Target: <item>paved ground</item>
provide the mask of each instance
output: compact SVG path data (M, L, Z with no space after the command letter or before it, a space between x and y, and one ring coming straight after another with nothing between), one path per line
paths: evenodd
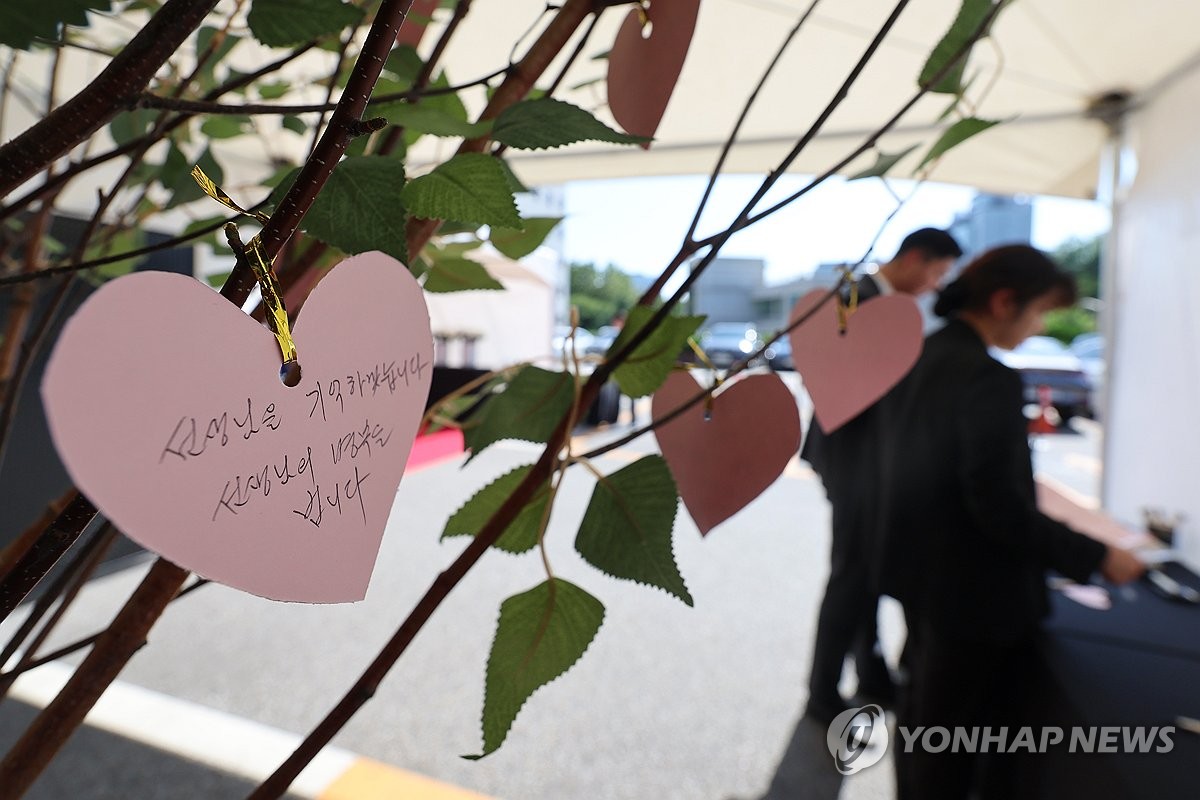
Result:
M702 539L682 510L675 526L675 555L697 605L692 609L660 591L609 578L586 565L572 550L572 538L594 483L582 469L568 475L550 525L550 555L555 573L586 588L607 606L605 623L587 655L570 672L534 695L520 714L503 749L478 763L458 757L479 751L484 667L501 600L545 578L538 555L488 554L444 603L372 700L333 743L343 748L496 797L565 800L704 800L764 794L790 741L786 797L837 797L840 783L821 750L824 732L795 727L803 701L814 618L827 569L828 511L819 483L794 460L784 477L743 512ZM441 524L474 491L502 472L537 458L535 448L502 442L464 467L456 460L410 475L402 483L368 597L354 606L320 607L274 603L212 585L173 605L151 633L151 642L122 673L121 680L299 734L311 729L354 679L434 578L462 550L463 540L438 543ZM79 737L75 757L96 779L44 788L40 797L222 798L242 796L245 786L219 775L198 776L159 757L169 782L158 788L114 789L146 767L150 755L137 745L87 749L94 732ZM96 580L54 639L63 642L90 633L106 621L140 579L144 564ZM1085 433L1051 438L1036 455L1065 485L1094 495L1098 428L1084 426ZM886 761L846 780L840 796L849 800L891 797L890 767ZM654 446L649 437L600 461L601 470L612 471ZM29 711L7 703L0 707L0 740ZM897 613L888 607L883 633L894 650L902 639Z

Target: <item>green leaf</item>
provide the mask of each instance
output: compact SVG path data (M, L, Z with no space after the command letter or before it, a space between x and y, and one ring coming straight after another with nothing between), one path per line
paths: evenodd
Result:
M614 377L624 394L636 398L651 394L659 388L666 379L688 339L704 320L703 316L667 316L655 331L650 334L614 372ZM609 353L615 353L639 330L648 322L655 312L647 306L636 306L630 310L627 321L618 337L610 348Z
M519 102L504 110L496 119L492 135L494 140L518 149L538 149L559 147L576 142L592 140L622 144L638 144L648 142L648 138L621 133L605 125L584 109L559 100L545 98Z
M291 89L291 85L286 82L275 82L260 84L256 87L260 97L265 100L271 100L278 99L286 95Z
M582 589L562 579L553 578L524 593L508 598L501 606L499 620L487 667L482 723L484 746L481 755L467 757L473 760L486 756L501 746L521 708L534 691L566 672L587 650L604 620L604 607L598 600Z
M232 138L243 134L249 126L251 121L248 115L210 115L201 126L200 131L207 136L214 139Z
M847 178L846 181L851 181L874 177L883 177L902 159L916 149L920 145L913 145L894 154L888 154L881 151L877 152L876 162L870 167Z
M537 217L524 219L525 231L514 231L506 229L495 229L490 232L489 240L496 249L510 259L517 260L534 252L544 241L549 234L562 219L561 217Z
M458 154L435 168L431 173L414 179L406 185L402 194L402 201L413 215L429 219L452 220L512 228L521 228L521 222L505 171L499 160L489 155L477 153Z
M205 61L198 74L199 81L203 89L211 88L215 83L215 70L241 40L238 36L227 32L221 33L220 29L210 26L203 26L197 30L196 51L197 55L207 52L214 38L219 35L223 38L212 53Z
M930 54L918 78L918 86L924 85L933 79L969 41L992 11L994 4L993 0L963 0L956 18L949 29ZM961 94L963 73L970 56L969 51L929 90L936 93ZM987 35L986 30L980 38Z
M231 275L231 271L223 271L225 272L215 273L206 276L205 280L213 289L219 289L223 287L225 283Z
M441 536L442 541L449 537L466 535L475 536L494 515L528 474L531 465L526 465L514 469L497 478L479 491L449 518ZM497 549L516 554L525 552L536 546L541 530L541 524L549 498L549 481L545 481L536 491L532 499L508 526L494 545Z
M274 47L290 47L342 31L346 27L357 24L363 19L363 10L339 0L253 0L247 22L254 36L263 44Z
M505 171L509 188L515 194L526 193L530 191L522 182L506 159L498 158Z
M405 45L394 48L389 54L384 63L383 70L402 85L399 91L405 91L411 88L424 65L424 61L413 47Z
M515 439L539 443L546 443L574 401L573 377L568 373L550 371L530 366L524 368L512 379L504 390L486 400L478 411L471 416L464 428L464 438L473 458L492 443L505 439Z
M458 119L442 110L423 103L415 104L403 101L393 101L370 106L370 115L386 117L392 125L400 125L412 131L443 137L458 137L473 138L487 134L491 128L491 121L471 123Z
M282 126L286 129L294 132L302 136L307 134L308 128L305 122L300 117L293 115L285 115L282 120Z
M157 117L159 112L151 109L139 109L119 113L109 124L109 131L116 145L121 146L147 134Z
M426 95L421 99L421 104L438 110L455 119L465 122L469 119L466 107L456 92L446 92L441 94ZM440 72L429 85L429 89L449 89L451 84L445 72Z
M36 38L53 40L58 38L59 26L63 24L84 27L89 25L87 10L111 11L111 0L4 0L0 5L0 44L20 50L30 50Z
M503 290L504 286L491 276L481 264L467 258L443 258L433 262L428 272L423 287L425 291L439 293L473 290Z
M407 261L404 207L401 200L405 177L403 162L385 156L357 156L344 158L334 170L324 188L318 195L302 224L304 232L351 255L379 249L403 262ZM272 202L277 205L293 181L292 177L283 181L272 194Z
M87 248L83 260L87 261L142 248L145 244L143 232L136 228L128 228L118 232L103 245L94 244ZM143 255L100 266L86 271L85 276L92 283L97 285L111 279L127 274L147 258Z
M914 173L925 167L928 163L940 157L950 150L972 137L998 124L1000 120L988 120L972 117L957 121L943 133L926 154L914 171Z
M599 480L594 489L575 542L576 550L591 564L609 575L661 588L690 606L694 603L675 562L671 536L677 509L677 489L669 468L661 456L651 454Z
M185 203L192 202L206 196L190 175L192 164L188 164L185 157L183 175L169 188L173 189L173 193L167 205L171 207ZM220 185L224 182L223 169L207 147L195 162L215 184Z

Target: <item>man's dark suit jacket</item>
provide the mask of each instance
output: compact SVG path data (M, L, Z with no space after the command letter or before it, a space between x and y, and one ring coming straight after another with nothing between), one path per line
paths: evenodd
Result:
M881 413L886 426L879 572L882 591L898 599L941 634L996 643L1011 642L1029 633L1049 611L1045 572L1049 568L1085 583L1104 558L1105 546L1038 512L1023 406L1022 381L1018 374L991 357L981 337L968 324L954 319L928 338L916 366L889 396Z

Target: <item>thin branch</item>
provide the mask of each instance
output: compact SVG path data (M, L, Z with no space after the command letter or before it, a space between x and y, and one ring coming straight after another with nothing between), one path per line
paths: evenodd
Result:
M4 196L41 171L120 113L112 99L140 92L216 4L217 0L168 0L143 28L84 90L19 136L0 148L0 196Z
M590 460L629 444L644 435L668 423L699 403L710 397L723 383L714 383L714 385L702 390L679 406L641 428L634 430L625 436L589 451L574 460L590 467ZM807 321L840 292L846 281L844 274L840 280L810 309L779 331L756 351L731 366L724 376L725 381L747 368L750 363L762 356L773 343Z
M406 97L411 101L417 98L417 92L424 91L431 81L442 56L445 50L470 8L470 0L458 0L450 18L440 35L429 57L422 65ZM398 125L392 127L384 137L379 149L380 154L391 154L402 139L404 127ZM409 251L416 255L415 251Z
M499 86L477 121L483 121L495 118L500 112L526 97L532 87L570 40L583 21L595 9L592 0L567 0L524 57L509 70L504 82ZM417 254L441 226L441 221L413 217L405 228L409 254ZM480 153L485 151L490 138L486 135L461 142L457 153Z
M0 277L0 287L48 278L57 275L82 271L170 249L202 237L219 229L229 222L239 220L239 214L229 218L216 220L186 234L171 238L157 244L122 252L76 264L62 264L29 273ZM264 207L265 200L247 209L252 211Z
M144 93L131 103L132 108L163 109L194 114L219 115L285 115L333 111L338 106L335 102L301 105L289 105L258 103L237 104L224 104L208 101L167 98L148 93ZM373 96L368 102L368 106L399 101L454 94L464 89L484 85L507 72L509 68L504 67L475 80L453 86L395 92Z
M1003 7L1005 3L997 3L967 41L947 64L927 81L921 85L911 98L887 121L867 137L859 147L794 194L759 213L748 217L738 229L747 227L774 213L810 191L818 185L846 167L849 163L875 145L879 138L891 130L908 111L950 72L989 28L996 16ZM710 244L717 237L711 237L700 242L701 245Z
M334 70L329 79L326 95L325 105L333 106L327 110L334 110L338 105L331 102L337 87L346 59L349 47L358 28L352 28L345 34L338 52ZM324 110L312 130L313 134L308 153L310 158L320 140L321 133L326 121Z
M40 535L75 498L79 494L72 486L61 496L48 504L42 515L0 551L0 581L4 581L16 565L34 545Z
M75 593L71 588L78 589L99 563L104 554L115 539L115 529L109 524L104 524L88 542L78 549L70 563L35 601L28 615L0 653L0 665L6 664L18 650L59 598L66 593L56 615L49 620L33 643L25 651L25 655L31 657L55 624ZM0 698L9 686L0 681Z
M19 797L25 793L65 742L81 723L100 695L115 679L128 660L144 643L149 630L171 597L178 593L189 573L164 559L158 559L142 582L56 697L36 716L0 763L0 783L9 797Z
M19 51L13 50L10 55L8 61L3 70L3 77L0 81L0 130L3 130L4 125L7 115L8 103L12 96L12 78L18 59Z
M77 495L57 517L52 524L17 562L13 568L0 582L0 622L7 617L76 540L86 526L95 516L96 510L87 499L81 495Z
M63 171L0 209L0 220L6 219L57 189L79 175L101 164L135 151L149 140L149 135L133 140L106 152L75 163ZM204 100L214 100L222 95L250 84L262 77L278 70L314 47L315 43L307 43L253 73L240 75L204 95ZM174 118L162 132L168 133L192 118L193 114L185 113Z
M768 79L799 32L816 8L820 0L813 0L785 37L744 105L731 133L724 144L708 181L704 192L692 221L685 235L685 241L691 241L695 234L701 218L731 150L751 109ZM656 297L663 287L656 280L653 293ZM659 279L665 285L665 280Z
M354 69L326 130L311 157L306 163L260 234L260 239L268 258L273 259L287 240L292 236L352 139L397 33L411 6L412 0L384 0L368 34ZM243 275L233 274L231 280L243 285L248 296L250 285L246 277L252 278L247 267Z
M825 122L848 95L850 89L894 25L910 0L899 0L866 49L831 100L776 168L766 176L753 196L745 205L731 225L719 233L700 242L685 239L676 257L656 282L643 296L640 302L647 305L657 294L657 288L686 261L686 253L706 246L710 249L691 270L688 276L671 296L654 314L647 323L632 336L614 356L616 363L640 346L672 311L734 233L746 226L746 220L753 210L816 135ZM613 368L606 362L593 374L593 378L607 379ZM814 181L808 188L815 186L819 181ZM822 181L835 171L831 170Z
M41 711L0 764L0 784L18 796L28 788L83 719L98 698L140 646L150 628L185 581L189 572L160 557L57 697ZM370 130L359 120L391 46L413 0L384 0L332 119L314 153L260 235L266 255L272 260L299 224L354 135ZM238 306L244 302L254 281L245 256L241 253L221 293ZM0 586L0 610L17 595ZM10 577L31 577L37 571L18 567ZM84 500L76 511L88 510L94 516L95 510Z
M277 276L285 291L288 307L298 312L318 278L310 272L329 248L325 243L313 240L300 257L281 265L277 272ZM459 0L430 55L423 63L410 88L398 98L412 102L431 91L427 88L433 77L440 59L462 20L469 10L471 0ZM402 140L404 125L391 126L374 152L385 155L392 153ZM507 67L488 77L508 72ZM373 98L368 104L378 101L383 98Z
M50 653L25 661L4 672L0 673L0 683L10 682L20 675L45 664L62 658L94 644L104 634L102 630L63 646ZM179 600L196 590L210 583L208 579L199 578L181 590L171 599L171 603Z
M603 3L597 3L589 23L582 36L565 62L554 80L545 92L545 97L551 97L561 84L568 72L582 53L598 24L601 13L607 5ZM500 143L491 153L498 158L506 151L508 146Z

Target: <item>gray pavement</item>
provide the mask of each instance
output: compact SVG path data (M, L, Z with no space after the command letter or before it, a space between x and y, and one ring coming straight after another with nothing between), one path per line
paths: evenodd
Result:
M572 670L531 697L499 752L477 763L458 756L479 751L484 668L501 601L545 579L539 556L488 553L434 615L373 698L334 742L338 746L498 798L699 800L762 796L774 778L796 788L781 796L834 798L841 782L820 750L824 737L795 726L803 703L814 620L828 565L828 508L816 478L794 462L782 478L744 511L702 538L681 507L675 530L675 555L697 605L692 609L660 591L606 577L575 555L571 542L594 482L584 470L572 470L564 481L547 536L554 573L585 588L606 605L605 623L587 654ZM475 490L511 467L537 459L536 447L500 442L463 468L460 460L419 471L403 480L366 600L356 605L323 607L275 603L213 585L170 607L120 679L299 734L312 728L354 680L436 576L463 549L464 539L438 543L441 525ZM48 647L92 632L107 621L141 578L144 563L94 581ZM1098 431L1050 439L1037 456L1065 473L1064 482L1086 488ZM888 759L840 785L842 799L890 798L892 783ZM146 756L115 748L99 760L80 757L99 775L137 774ZM239 797L243 789L215 785L196 793L46 794L65 797ZM647 437L597 463L607 473L654 447ZM883 627L885 642L894 653L904 636L896 608L887 607ZM790 743L786 775L775 774ZM7 703L0 707L0 723L13 717ZM17 617L0 627L0 640L11 631ZM1074 459L1059 458L1062 446L1076 453Z

